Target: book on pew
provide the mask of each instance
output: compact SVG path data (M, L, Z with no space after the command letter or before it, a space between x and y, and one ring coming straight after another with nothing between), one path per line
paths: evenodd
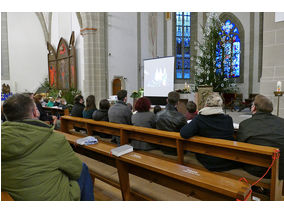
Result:
M76 140L76 144L77 143L81 145L88 145L97 144L98 142L98 141L95 137L91 136L86 136L88 137L81 138Z
M133 151L133 147L129 145L125 144L127 145L123 145L119 147L111 149L111 153L110 151L111 154L116 156L118 157L125 154L129 153Z

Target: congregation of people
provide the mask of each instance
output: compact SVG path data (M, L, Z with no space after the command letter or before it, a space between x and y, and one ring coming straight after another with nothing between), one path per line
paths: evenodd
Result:
M56 127L57 116L47 115L42 106L65 106L67 101L58 99L46 100L40 95L15 94L4 102L2 108L6 121L2 125L2 163L2 184L2 188L11 192L19 200L27 200L35 198L27 196L37 191L42 191L37 199L48 200L94 200L92 193L93 188L87 166L77 158L65 138L52 130ZM90 119L157 129L166 131L179 132L181 137L186 139L195 136L232 140L259 145L276 147L280 149L280 179L284 179L284 119L271 114L273 110L272 102L266 97L262 95L256 95L251 107L252 117L241 122L236 136L234 138L234 129L232 117L224 113L222 97L217 93L210 94L206 99L204 108L198 111L196 105L192 100L186 104L187 114L180 113L177 109L180 97L179 93L173 91L168 94L167 104L163 110L158 104L151 109L151 101L146 97L139 98L133 107L127 101L127 90L120 90L117 94L117 102L111 106L107 99L99 100L99 108L96 107L95 95L89 95L86 99L86 105L83 95L77 95L74 100L74 105L70 113L71 116ZM265 168L242 164L234 161L196 153L195 157L205 168L211 171L225 171L235 169L242 169L255 176L260 177L266 172ZM131 144L135 150L160 150L166 155L177 155L176 149L132 139ZM120 145L120 137L97 133L99 137L112 138L111 142ZM28 178L38 173L37 169L41 172L39 176L34 176L30 182ZM19 165L15 159L21 160L24 164ZM12 173L17 175L9 179ZM269 173L263 178L270 178ZM76 131L82 131L79 127ZM47 161L49 166L45 167ZM16 186L23 186L22 189Z

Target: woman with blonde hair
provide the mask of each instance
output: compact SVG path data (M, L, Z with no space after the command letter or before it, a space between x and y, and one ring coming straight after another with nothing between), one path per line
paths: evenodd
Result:
M223 101L221 97L218 93L212 93L208 95L205 103L205 107L201 109L198 113L198 115L193 118L191 122L185 125L180 131L180 136L186 139L196 135L205 137L223 139L230 140L234 140L233 134L234 132L233 122L232 118L228 115L224 114L223 108ZM209 170L214 171L224 171L234 169L240 167L239 163L225 159L215 157L196 153L196 158L203 166Z

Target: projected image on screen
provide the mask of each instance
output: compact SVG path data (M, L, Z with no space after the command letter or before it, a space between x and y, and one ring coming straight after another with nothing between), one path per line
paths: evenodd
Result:
M166 58L161 58L145 60L144 63L144 96L152 96L165 97L167 96L169 92L173 91L174 87L174 57L164 57Z

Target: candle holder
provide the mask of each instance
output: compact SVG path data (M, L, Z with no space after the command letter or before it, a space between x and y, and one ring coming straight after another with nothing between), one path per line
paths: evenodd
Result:
M277 116L279 116L279 107L280 97L283 96L284 92L284 91L274 91L274 94L277 98L278 96L277 109Z

